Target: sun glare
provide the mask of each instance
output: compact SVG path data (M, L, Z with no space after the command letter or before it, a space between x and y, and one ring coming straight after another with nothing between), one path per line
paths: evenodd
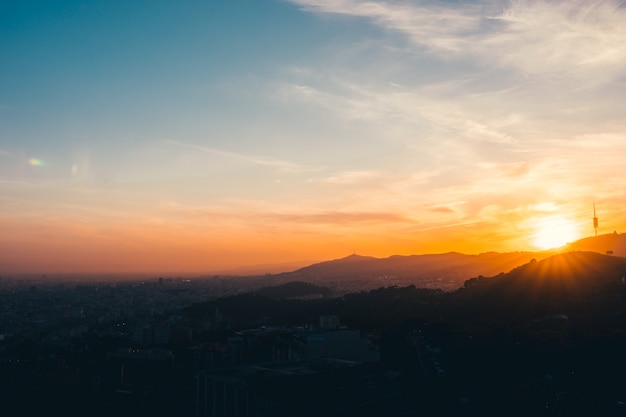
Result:
M577 224L570 220L557 215L545 217L537 221L534 227L535 232L532 238L533 245L542 249L548 249L561 247L570 242L577 240L580 236Z

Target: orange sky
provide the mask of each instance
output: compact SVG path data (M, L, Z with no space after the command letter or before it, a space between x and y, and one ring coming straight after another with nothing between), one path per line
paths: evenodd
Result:
M354 252L377 257L456 251L467 253L478 253L491 250L508 251L541 249L532 244L537 230L549 230L549 226L541 224L541 229L535 229L532 221L521 214L509 214L509 218L495 217L491 223L483 222L454 225L421 223L417 220L403 219L380 220L378 216L371 216L328 215L323 222L320 218L302 219L289 215L287 220L266 220L267 214L246 213L240 218L233 213L229 219L220 219L215 213L203 220L199 220L193 216L186 220L173 218L168 220L153 218L126 220L109 219L100 222L85 217L80 223L70 214L66 218L23 216L19 219L3 220L0 224L4 232L0 237L4 273L19 272L47 273L78 272L137 272L174 273L179 272L210 273L224 271L246 265L269 264L296 261L308 262L338 258ZM587 216L574 221L587 236L593 231L588 212ZM553 213L549 212L543 216L554 223Z
M353 253L381 257L397 254L535 250L593 234L592 219L595 200L601 233L624 232L626 221L624 92L626 88L626 5L614 0L419 2L336 0L273 0L253 3L245 15L233 4L168 2L156 9L141 1L123 7L116 2L34 8L18 2L0 6L0 197L0 274L71 272L179 272L210 273L248 265L336 259Z

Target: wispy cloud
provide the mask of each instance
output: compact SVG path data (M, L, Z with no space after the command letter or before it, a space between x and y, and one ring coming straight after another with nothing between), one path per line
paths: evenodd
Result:
M276 213L263 216L269 220L274 221L288 222L318 225L321 224L328 225L330 224L348 226L353 225L374 224L403 223L412 223L412 220L402 215L396 213L376 212L348 212L330 211L332 212L311 213L305 214L299 213L295 214L291 213L285 214L280 214Z
M456 104L448 98L439 96L429 85L422 87L391 92L384 88L356 84L335 79L333 89L325 91L312 87L305 88L285 84L282 98L302 102L310 102L326 108L334 115L341 115L350 120L368 122L374 124L392 124L395 128L402 126L412 129L419 128L423 133L426 128L477 141L501 143L514 143L518 139L487 120L488 115L484 114L481 116L484 121L475 120L481 110L474 108L467 109L463 105L463 91L459 90ZM513 119L506 121L500 119L496 121L498 125L505 125L511 121L520 122Z
M28 186L33 185L33 183L28 181L11 179L4 179L0 178L0 184L17 185L24 186Z
M195 223L202 222L209 222L213 226L223 224L235 223L240 225L245 224L253 228L285 228L290 229L295 224L315 226L319 225L361 226L365 224L372 225L380 225L396 223L414 223L412 219L401 213L389 211L308 209L301 207L284 208L258 201L231 201L230 204L223 204L212 206L192 206L169 202L163 203L161 208L163 212L189 219Z
M605 81L614 77L626 68L626 33L623 29L626 13L620 2L609 0L586 1L582 0L571 0L550 2L535 0L520 2L511 2L501 14L490 17L500 23L499 30L485 34L483 38L483 48L477 49L478 53L485 54L488 48L501 55L501 62L518 67L529 73L560 73L593 83Z
M434 207L429 209L430 212L445 214L451 214L456 212L451 208L446 206L437 206L439 207Z
M309 166L282 160L265 157L230 151L204 146L186 143L170 139L162 141L165 143L223 157L241 160L253 164L275 168L282 171L296 173L317 171L324 168L319 166Z
M15 157L15 155L14 155L8 151L1 149L0 150L0 157L4 157L14 159Z
M615 79L626 67L626 32L622 29L626 16L626 11L621 2L610 0L565 0L548 2L543 0L509 1L481 1L474 3L427 1L418 4L393 1L319 0L288 0L307 11L346 15L370 19L375 24L388 30L405 34L413 44L445 59L470 58L487 66L497 65L514 69L528 75L543 74L559 77L570 77L587 85L593 85Z
M312 178L307 181L311 183L321 183L343 185L351 185L365 182L369 185L385 178L384 174L380 171L374 170L349 170L347 171L339 172L329 176L318 178Z
M473 32L480 27L480 15L473 10L481 11L477 6L464 4L456 5L456 9L445 5L431 2L429 4L419 5L396 2L344 0L288 0L299 5L305 10L320 13L333 13L368 18L377 24L383 27L405 33L415 42L433 49L459 51L468 42L459 35Z

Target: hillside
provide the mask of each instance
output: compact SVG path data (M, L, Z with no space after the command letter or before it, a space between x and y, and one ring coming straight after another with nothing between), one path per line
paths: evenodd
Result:
M386 258L376 258L354 254L340 259L318 263L290 272L272 275L272 283L277 284L293 281L299 281L350 289L371 289L383 286L396 285L402 286L413 285L419 287L452 290L461 286L469 278L481 275L489 276L508 271L535 258L544 258L547 254L528 252L498 253L492 252L475 255L468 255L452 252L443 254L401 256L397 255Z
M302 282L330 288L337 295L389 286L402 286L413 285L419 288L437 289L452 291L463 286L466 280L481 276L493 276L510 271L533 260L540 261L557 253L565 253L573 251L582 251L626 257L626 234L613 233L578 240L558 250L535 252L511 252L507 253L489 252L474 255L470 255L454 252L438 254L410 255L404 256L396 255L385 258L378 258L354 254L338 259L316 263L288 272L259 275L255 276L256 281L248 280L249 285L258 287L282 285L291 282Z
M412 412L400 415L527 416L569 416L586 415L623 416L626 405L626 386L623 376L626 372L626 258L589 252L566 252L540 260L531 260L505 273L468 280L462 288L449 292L417 288L412 286L380 288L332 298L298 301L252 294L244 294L191 306L183 312L193 321L201 322L218 310L230 327L241 328L276 325L299 326L303 323L315 323L321 315L335 315L350 329L361 329L380 350L380 366L393 371L398 383L391 389L417 400L408 407ZM329 275L338 271L365 271L369 268L381 268L382 260L354 256L304 268L304 272ZM438 259L469 259L456 254L446 254ZM395 262L415 260L400 257Z
M626 292L626 258L603 255L592 252L567 252L539 261L532 261L514 269L508 273L489 278L476 278L466 282L463 289L451 301L458 304L452 308L461 311L465 319L471 316L477 321L486 322L531 319L540 319L544 317L558 317L579 323L590 322L607 324L616 320L626 325L626 316L623 303Z
M614 232L614 233L585 238L569 244L565 249L569 251L575 250L580 251L590 251L605 254L611 251L613 255L626 257L626 234L621 234Z

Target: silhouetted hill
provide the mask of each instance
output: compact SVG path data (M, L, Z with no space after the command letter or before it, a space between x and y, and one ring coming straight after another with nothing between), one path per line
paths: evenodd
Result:
M480 277L467 280L463 288L450 293L413 287L388 287L343 296L338 303L336 299L313 300L310 304L290 303L281 294L293 294L303 289L307 292L317 287L309 284L298 282L267 289L259 293L242 295L192 307L199 314L214 311L216 306L239 317L254 317L264 314L280 321L305 316L312 319L321 314L334 314L361 328L376 327L383 329L395 328L409 322L431 321L446 322L462 327L477 326L494 329L504 326L532 326L546 318L547 322L564 320L584 333L600 330L602 326L613 329L626 329L626 258L603 255L591 252L571 252L555 255L540 261L533 260L508 272L492 277ZM340 264L363 261L369 264L377 259L351 256L348 260L339 260ZM320 268L321 263L310 268Z
M532 261L509 272L492 278L476 278L466 282L464 288L453 301L461 303L464 316L473 315L480 321L487 322L502 320L556 317L566 320L573 318L579 322L589 322L608 324L608 320L626 319L624 301L626 290L626 258L603 255L592 252L567 252L550 257L541 261Z
M397 255L386 258L377 258L353 254L344 258L315 264L290 272L275 275L271 278L275 282L299 281L325 284L341 282L354 282L369 283L366 287L373 288L391 285L415 285L419 287L444 289L449 290L460 287L466 279L480 275L490 276L505 272L534 258L548 256L544 253L521 252L505 253L488 252L477 255L468 255L453 252L442 254L401 256Z
M626 234L620 234L615 232L615 233L601 235L582 239L567 245L566 250L569 251L575 250L580 251L590 251L605 254L610 251L613 255L626 257Z
M329 296L332 291L328 288L319 286L303 282L289 282L281 285L270 287L264 287L255 292L258 295L271 298L285 299L306 298L319 298Z

